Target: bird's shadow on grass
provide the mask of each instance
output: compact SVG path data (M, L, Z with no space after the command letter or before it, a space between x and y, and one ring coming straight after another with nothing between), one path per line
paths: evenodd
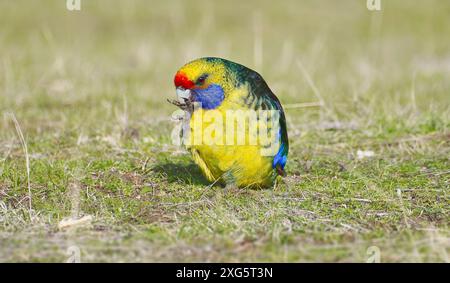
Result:
M169 183L182 183L188 185L209 185L209 183L202 174L199 168L193 163L182 163L164 162L166 163L161 163L151 169L153 173L159 174L165 177Z

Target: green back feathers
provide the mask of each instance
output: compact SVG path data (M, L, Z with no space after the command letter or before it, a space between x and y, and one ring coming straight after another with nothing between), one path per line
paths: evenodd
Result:
M280 102L276 96L271 90L260 74L240 64L220 58L214 57L209 57L201 59L210 62L218 63L219 62L224 65L226 69L235 78L236 88L243 84L248 83L249 87L249 94L245 102L249 106L254 104L257 109L268 110L279 110L280 114L279 118L280 128L279 136L280 140L280 148L274 159L273 167L277 169L277 171L280 175L285 174L283 170L286 163L289 148L289 144L286 124L286 120L284 112ZM253 103L256 99L257 103Z

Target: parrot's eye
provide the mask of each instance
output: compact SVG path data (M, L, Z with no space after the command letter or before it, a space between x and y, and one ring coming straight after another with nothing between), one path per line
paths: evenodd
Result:
M203 85L208 76L207 74L204 74L198 78L196 82L196 85Z

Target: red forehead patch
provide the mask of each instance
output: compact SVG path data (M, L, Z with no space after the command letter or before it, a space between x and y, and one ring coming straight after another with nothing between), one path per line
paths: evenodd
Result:
M174 83L176 87L182 87L186 89L191 89L196 84L190 80L188 78L183 72L177 72L174 79Z

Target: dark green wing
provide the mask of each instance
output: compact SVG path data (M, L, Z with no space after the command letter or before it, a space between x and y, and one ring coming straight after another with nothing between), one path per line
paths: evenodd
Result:
M287 159L289 148L289 144L287 131L285 114L281 104L276 95L272 92L267 84L261 76L256 72L243 66L243 67L238 73L239 75L238 80L242 83L247 82L250 86L250 92L248 96L244 98L246 105L255 105L255 109L270 110L279 110L279 123L280 127L278 135L280 143L280 147L277 153L274 157L272 166L275 168L280 175L285 175L284 169Z

